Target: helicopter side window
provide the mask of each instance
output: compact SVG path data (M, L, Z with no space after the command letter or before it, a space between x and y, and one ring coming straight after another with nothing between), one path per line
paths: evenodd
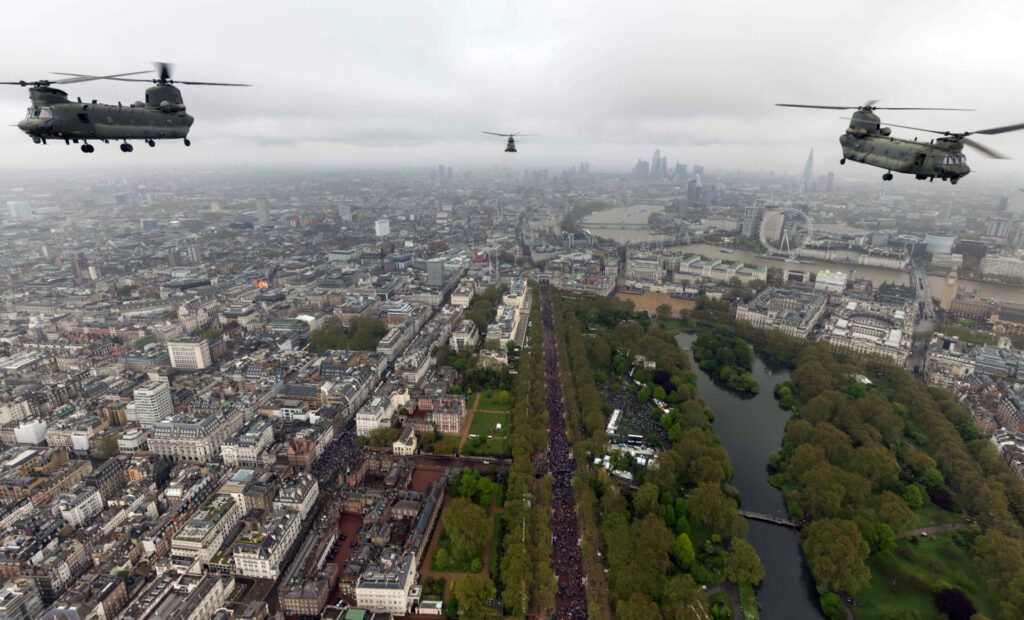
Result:
M915 158L915 165L923 165L925 161L926 155L927 154L922 153L918 153Z
M87 114L83 112L81 112L77 114L77 116L78 120L84 124L89 124L90 122L89 118Z

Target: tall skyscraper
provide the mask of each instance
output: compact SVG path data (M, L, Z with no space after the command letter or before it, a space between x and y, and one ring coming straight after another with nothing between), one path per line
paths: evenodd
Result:
M955 268L949 272L946 280L940 302L940 308L947 311L950 310L952 304L956 297L958 289L958 274Z
M677 163L675 167L675 176L677 180L682 180L686 178L688 169L687 164Z
M375 223L375 236L379 238L386 237L390 235L390 223L388 219L378 219Z
M266 199L257 199L256 202L258 226L264 227L269 225L269 207Z
M660 149L656 149L653 154L651 162L650 173L650 178L655 179L664 179L667 175L667 157L663 157L660 152Z
M749 238L758 238L761 224L764 213L764 200L758 199L753 206L744 207L744 218L742 234Z
M173 404L169 384L164 381L151 381L133 390L134 404L140 428L153 428L157 422L173 413Z
M812 191L814 187L813 164L813 149L812 147L807 160L804 169L801 181L801 191L806 193Z
M688 181L687 188L687 206L692 207L696 206L698 200L697 195L697 189L698 191L697 182L694 178Z

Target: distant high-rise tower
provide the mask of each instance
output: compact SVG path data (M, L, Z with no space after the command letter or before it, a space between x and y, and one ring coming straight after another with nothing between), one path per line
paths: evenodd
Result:
M633 172L634 177L639 178L649 178L651 169L651 164L641 159L639 159L634 167Z
M810 152L804 168L801 183L801 192L811 192L814 186L813 165L813 147Z
M390 223L388 219L378 219L375 223L375 233L376 237L386 237L390 235Z
M681 180L685 179L687 175L687 164L677 163L675 167L675 175L676 179Z
M269 225L269 207L266 199L257 199L256 203L258 226L264 227Z
M958 273L954 267L949 273L946 279L941 300L940 301L940 308L944 310L949 311L953 302L956 298L958 290Z
M661 179L667 177L667 158L662 156L659 149L656 149L653 154L651 163L650 176L653 179Z
M744 207L744 219L742 231L743 235L750 238L756 238L759 236L761 223L764 213L764 200L758 198L753 206Z

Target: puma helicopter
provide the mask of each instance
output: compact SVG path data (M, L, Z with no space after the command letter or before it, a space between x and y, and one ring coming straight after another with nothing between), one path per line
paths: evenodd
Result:
M861 106L831 106L796 104L775 104L781 107L791 107L836 110L854 110L848 127L839 140L844 152L839 164L845 164L847 160L866 164L888 170L881 178L886 181L893 180L893 172L913 174L916 179L933 181L936 177L954 184L971 172L962 149L966 144L990 158L1003 159L1007 157L967 137L975 134L994 135L1024 129L1024 123L982 130L957 132L932 130L893 124L884 128L876 110L973 111L968 109L940 108L875 107L876 100ZM936 134L940 136L927 142L891 136L891 126Z
M28 87L31 104L25 118L16 125L36 143L45 145L50 140L63 140L66 144L81 143L81 150L85 153L95 152L92 142L121 142L120 149L124 152L134 151L130 140L141 140L154 147L157 140L180 139L189 147L188 133L195 119L187 114L181 93L174 84L226 86L249 86L245 84L182 81L171 79L171 64L157 63L158 77L146 79L127 77L147 73L147 71L100 76L64 73L55 74L71 77L55 80L0 82L0 84ZM94 80L109 80L154 83L145 92L145 100L126 105L92 102L71 101L66 92L55 87Z

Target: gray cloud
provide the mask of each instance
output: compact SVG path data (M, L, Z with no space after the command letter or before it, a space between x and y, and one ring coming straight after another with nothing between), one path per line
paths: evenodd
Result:
M125 156L112 148L89 157L89 166L241 163L311 165L457 164L538 166L590 161L598 168L623 170L658 147L674 161L753 169L800 169L808 148L814 147L823 168L838 166L837 138L845 125L836 112L775 109L774 101L855 105L876 97L891 105L977 107L977 114L893 112L882 118L903 124L954 129L985 127L1020 121L1024 82L1016 28L1024 14L1018 3L929 2L928 7L873 1L854 3L781 2L665 3L508 2L503 4L395 2L176 2L172 5L126 2L85 5L57 0L10 8L0 26L0 56L6 59L0 79L37 79L50 71L115 72L146 68L151 60L174 61L181 79L251 82L253 89L182 87L195 123L192 149L170 144ZM6 166L84 166L82 153L59 145L38 148L11 126L0 132L0 159ZM73 96L128 102L141 98L145 84L91 82L68 87ZM21 88L0 89L0 118L14 124L23 114L28 96ZM480 130L537 132L512 160L502 152L500 139L480 135ZM995 148L1024 157L1024 134L986 139ZM1017 173L1017 162L983 162L991 172Z

